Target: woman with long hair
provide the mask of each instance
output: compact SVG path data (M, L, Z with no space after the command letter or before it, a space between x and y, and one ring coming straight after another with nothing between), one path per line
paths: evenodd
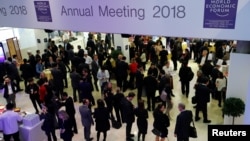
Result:
M73 126L70 120L69 121L69 116L66 111L62 110L61 109L58 113L59 119L60 117L60 121L61 123L59 124L60 130L60 136L63 140L64 141L72 141L73 133L73 129L72 131Z
M165 108L166 108L164 104L159 104L155 110L154 110L153 114L154 120L153 124L154 130L155 130L160 134L156 134L156 138L155 141L165 141L165 137L166 138L168 134L168 129L166 128L170 126L170 123L169 118L165 113L164 115Z

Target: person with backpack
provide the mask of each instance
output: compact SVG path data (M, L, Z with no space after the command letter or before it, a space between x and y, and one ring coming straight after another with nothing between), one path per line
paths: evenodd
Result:
M194 75L193 71L192 71L191 67L188 66L188 62L187 61L183 61L185 62L182 62L182 65L179 71L179 75L181 84L182 95L183 94L184 96L185 94L188 99L189 91L189 87L190 87L189 85L191 80L193 79Z

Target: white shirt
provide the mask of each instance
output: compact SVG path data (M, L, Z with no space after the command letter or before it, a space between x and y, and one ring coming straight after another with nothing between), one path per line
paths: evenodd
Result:
M101 87L104 82L108 82L109 80L110 75L109 74L108 70L106 70L102 71L100 68L97 74L97 77L99 81Z
M164 70L164 71L166 75L171 75L172 77L173 73L173 68L170 64L168 68L165 64L165 67L164 65L162 69Z
M1 115L0 116L0 129L4 131L2 132L6 135L12 134L17 132L19 131L19 127L18 122L21 122L23 118L17 113L13 111L9 110L8 110Z
M146 53L142 53L140 57L140 58L142 62L146 62Z
M90 56L86 56L86 58L84 55L85 63L90 65L92 62L93 61L91 57Z
M200 66L204 65L206 60L206 56L203 56L201 59L200 65L202 65Z
M12 89L10 82L8 85L8 94L10 95L14 93Z
M222 89L222 88L226 87L226 79L224 78L220 79L222 78L217 78L216 81L216 86L218 91L221 91Z

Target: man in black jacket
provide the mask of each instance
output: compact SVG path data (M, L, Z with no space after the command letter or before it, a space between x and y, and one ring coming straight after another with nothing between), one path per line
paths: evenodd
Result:
M135 75L136 79L136 83L137 93L137 100L139 101L141 99L143 86L144 74L143 73L144 69L143 71L143 66L138 66L138 68Z
M5 77L4 80L4 98L5 98L7 103L11 103L15 106L13 107L16 107L16 100L15 102L17 90L16 88L17 88L15 83L11 81L12 80L8 77Z
M62 99L66 101L65 102L61 102L62 106L65 106L65 109L69 116L69 118L71 122L73 125L73 129L74 133L78 134L76 133L78 133L76 122L75 115L75 110L74 103L72 97L68 96L67 92L63 92L62 95Z
M200 120L199 113L199 111L202 111L203 113L203 122L206 123L210 123L211 121L212 120L208 120L207 115L207 103L210 102L210 92L211 92L209 88L207 86L209 83L209 79L207 77L203 77L200 84L197 84L195 87L196 90L195 93L197 103L195 117L195 121L196 121Z
M149 72L148 77L147 75L144 79L144 84L146 92L147 100L147 107L148 111L151 111L151 107L153 111L155 108L155 95L158 85L158 83L156 79L153 75L154 74ZM151 105L151 100L152 102L152 108Z
M132 101L135 95L133 92L130 92L127 97L123 98L121 102L122 106L122 114L124 121L126 124L126 137L127 141L133 141L132 137L135 137L133 136L135 135L131 134L131 131L132 125L135 120L134 109L134 104L133 106Z
M177 136L177 141L189 141L189 136L190 124L192 120L192 111L188 110L185 110L185 105L183 103L179 103L178 106L178 110L179 108L180 113L177 117L176 122L174 134L176 138Z

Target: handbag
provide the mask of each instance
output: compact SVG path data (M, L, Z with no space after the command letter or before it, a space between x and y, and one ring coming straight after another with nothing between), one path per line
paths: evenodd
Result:
M193 138L197 138L197 131L193 120L192 118L192 122L193 126L190 126L189 131L189 137Z
M153 130L152 128L152 133L157 136L161 136L161 133L158 129L154 128Z
M112 127L116 129L117 129L121 128L122 124L119 122L115 120L112 120L111 123L112 123Z

